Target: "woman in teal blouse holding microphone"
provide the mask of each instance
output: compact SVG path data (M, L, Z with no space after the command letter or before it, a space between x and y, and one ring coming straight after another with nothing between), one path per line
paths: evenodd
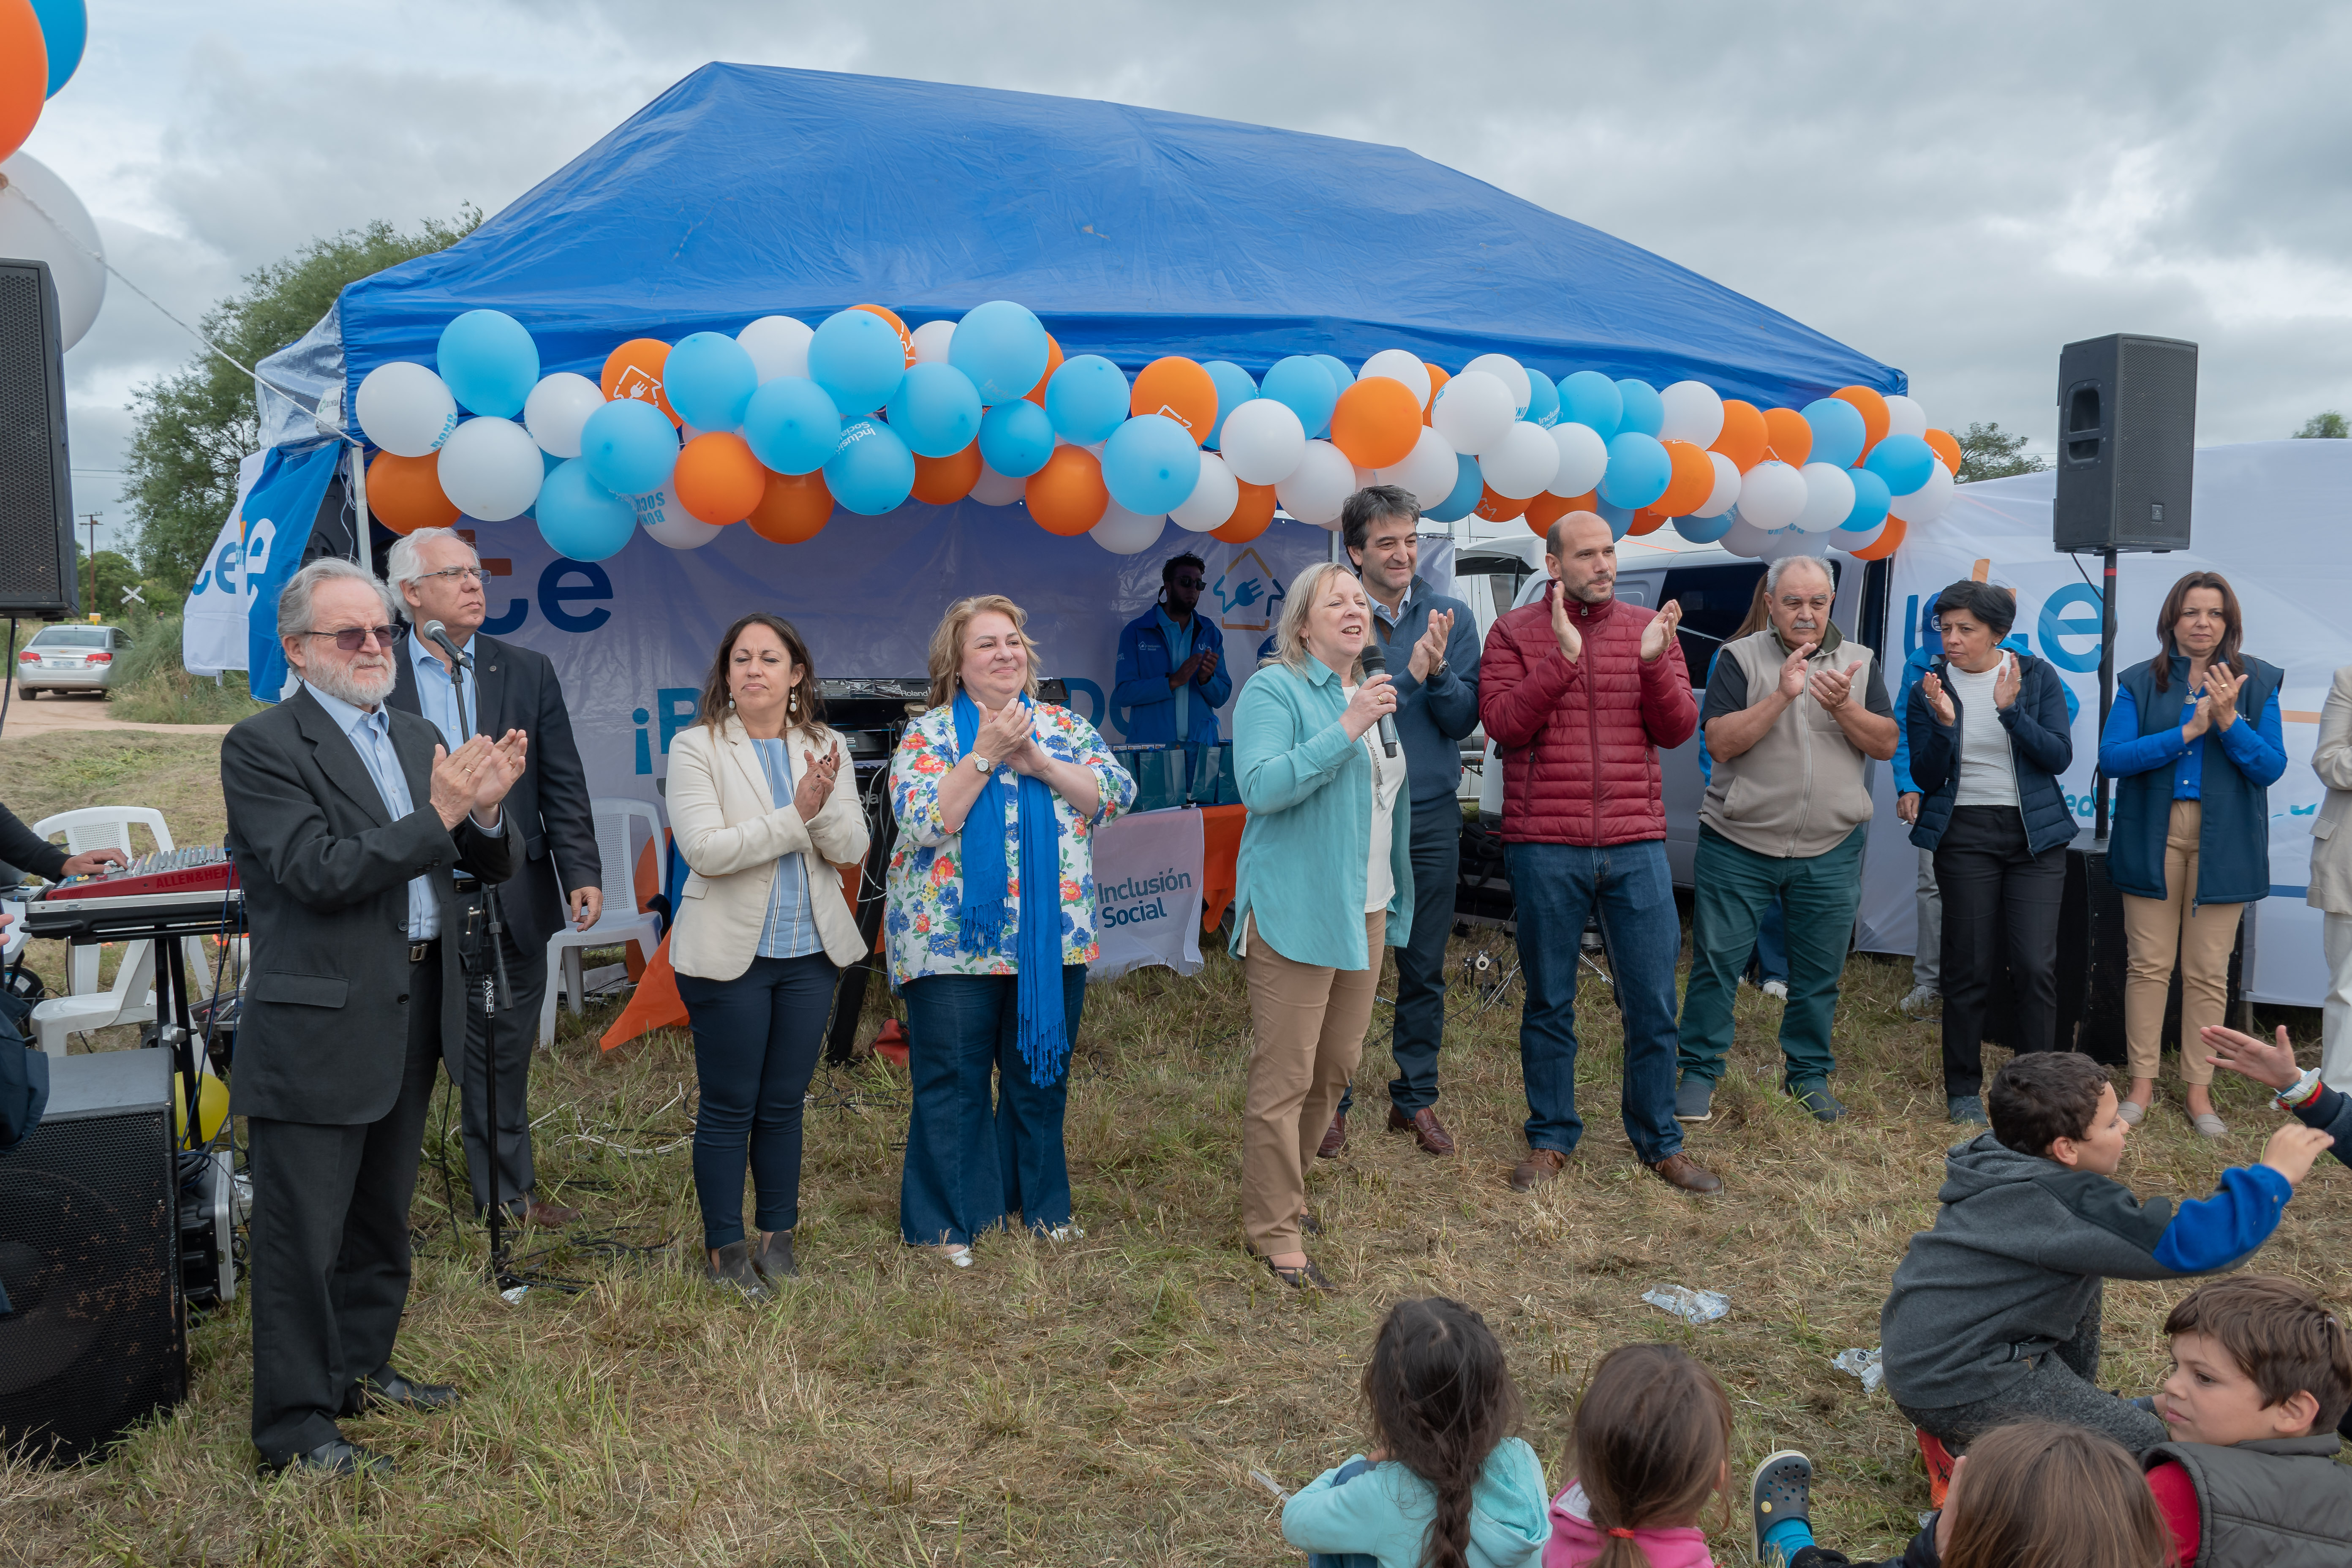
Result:
M1411 931L1413 893L1409 831L1397 831L1395 805L1407 774L1403 755L1387 755L1375 726L1397 706L1387 674L1363 675L1360 659L1372 627L1370 606L1352 573L1320 563L1294 578L1276 633L1276 653L1244 684L1234 711L1234 767L1248 817L1238 857L1233 951L1245 965L1255 1037L1247 1070L1244 1152L1244 1225L1249 1246L1287 1286L1327 1289L1328 1282L1303 1251L1302 1234L1320 1230L1304 1212L1306 1172L1363 1049L1385 945L1400 945Z

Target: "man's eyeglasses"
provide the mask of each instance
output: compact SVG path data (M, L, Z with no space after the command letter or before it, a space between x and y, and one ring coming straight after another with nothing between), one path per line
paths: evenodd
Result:
M418 574L415 581L422 581L436 579L448 579L457 583L467 581L480 583L486 579L487 574L483 569L474 566L454 566L437 571Z
M311 637L332 638L340 650L349 653L360 652L371 637L388 649L396 646L404 635L404 628L394 624L368 627L357 627L329 631L315 631L304 634Z
M1198 591L1205 586L1204 580L1199 576L1188 575L1179 575L1170 580L1170 585L1185 587Z

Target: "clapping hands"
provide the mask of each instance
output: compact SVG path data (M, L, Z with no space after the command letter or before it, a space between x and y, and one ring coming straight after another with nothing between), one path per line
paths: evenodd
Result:
M1643 663L1654 663L1673 645L1682 616L1678 600L1669 600L1644 626L1639 649L1639 657Z

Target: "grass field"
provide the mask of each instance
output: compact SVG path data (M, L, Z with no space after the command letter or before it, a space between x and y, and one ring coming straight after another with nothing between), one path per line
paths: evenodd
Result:
M1776 1094L1775 1004L1744 990L1733 1069L1691 1148L1727 1183L1719 1200L1686 1198L1638 1167L1616 1121L1618 1025L1604 981L1589 975L1579 1001L1587 1140L1559 1182L1532 1195L1507 1189L1522 1116L1515 984L1491 1006L1457 986L1443 1062L1443 1111L1463 1151L1441 1162L1383 1132L1386 1010L1377 1019L1349 1153L1318 1168L1309 1194L1328 1229L1316 1255L1339 1289L1325 1298L1286 1292L1241 1250L1236 1183L1247 1008L1238 967L1219 955L1193 980L1149 970L1091 994L1074 1068L1067 1135L1084 1240L1063 1247L1000 1236L961 1274L898 1244L896 1193L908 1106L904 1076L878 1063L820 1073L811 1105L798 1283L763 1307L726 1299L701 1284L688 1160L694 1069L683 1035L664 1031L607 1055L572 1021L531 1080L541 1184L589 1211L580 1232L610 1232L650 1250L605 1258L534 1234L543 1268L582 1281L578 1294L539 1288L510 1307L484 1285L481 1236L451 1221L439 1157L467 1209L454 1127L436 1115L415 1209L418 1271L398 1357L404 1371L464 1384L467 1402L446 1417L372 1416L346 1429L401 1465L389 1485L257 1479L245 1430L250 1354L243 1311L222 1312L194 1331L193 1398L100 1464L66 1471L0 1467L0 1561L47 1563L602 1564L1294 1563L1254 1468L1294 1488L1363 1446L1354 1381L1381 1313L1398 1297L1439 1291L1475 1304L1505 1342L1553 1486L1575 1390L1603 1350L1636 1339L1682 1342L1717 1370L1738 1410L1737 1468L1782 1445L1808 1449L1820 1470L1816 1530L1850 1552L1895 1550L1927 1503L1908 1428L1888 1401L1828 1365L1842 1348L1874 1345L1885 1281L1910 1233L1929 1222L1945 1146L1934 1027L1899 1016L1908 964L1855 958L1836 1026L1846 1121L1821 1128ZM2226 1164L2252 1159L2276 1119L2246 1084L2223 1082L2216 1099L2234 1131L2218 1146L2197 1139L2168 1099L2134 1136L2123 1175L2145 1194L2204 1196ZM2352 1179L2325 1161L2263 1258L2342 1306L2352 1300L2341 1252ZM2165 1364L2158 1326L2177 1289L2122 1284L2107 1294L2107 1382L2143 1392ZM79 767L163 781L186 764L180 738L140 736ZM1664 1282L1725 1291L1731 1316L1692 1330L1638 1300ZM1746 1563L1744 1501L1709 1521L1718 1563ZM0 800L32 802L16 743L0 757ZM1456 964L1482 946L1509 967L1503 942L1457 941ZM2289 1020L2315 1049L2315 1014Z

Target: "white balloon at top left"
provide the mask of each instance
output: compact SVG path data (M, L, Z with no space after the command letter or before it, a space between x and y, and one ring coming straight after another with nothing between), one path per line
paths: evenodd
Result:
M48 265L58 295L62 347L71 349L89 330L104 300L106 282L102 242L88 211L63 180L30 154L19 151L0 164L0 256L44 261Z
M367 438L384 450L400 457L419 458L436 450L457 427L457 405L449 388L431 368L411 361L392 361L377 366L362 382L353 399L353 412Z

